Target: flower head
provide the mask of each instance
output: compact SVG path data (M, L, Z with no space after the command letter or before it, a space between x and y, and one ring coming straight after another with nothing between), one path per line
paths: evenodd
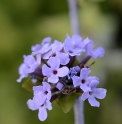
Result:
M66 101L67 107L70 102L70 100L74 99L74 95L72 94L76 93L81 94L80 99L84 101L85 101L87 98L92 107L93 106L99 107L100 103L96 100L96 98L101 99L105 98L106 94L106 89L100 88L96 88L99 83L99 81L98 77L94 76L89 76L89 75L91 71L90 67L94 62L89 65L87 65L87 61L91 58L98 59L96 58L103 57L104 55L104 49L101 47L95 48L97 49L92 50L93 45L93 41L89 40L89 38L85 38L83 41L81 36L76 34L71 37L67 36L63 43L55 39L53 43L52 44L50 36L43 39L41 44L36 45L31 47L32 52L31 55L24 55L24 62L20 65L19 70L20 77L17 80L17 82L21 82L22 79L28 77L28 75L31 79L33 87L33 94L34 94L33 98L28 100L27 102L28 108L34 111L34 110L38 110L38 117L40 121L44 121L47 117L47 109L50 110L52 109L51 102L52 102L57 99L58 99L59 105L62 100L64 105ZM79 61L76 60L76 57L85 52L86 52L88 56ZM30 80L29 82L29 89L30 87ZM67 100L67 96L69 97ZM68 96L71 95L70 97Z

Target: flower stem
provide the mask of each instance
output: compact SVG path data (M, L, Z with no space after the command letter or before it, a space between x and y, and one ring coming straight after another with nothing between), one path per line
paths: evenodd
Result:
M69 10L70 18L71 22L72 32L74 34L80 34L79 22L77 8L77 0L68 0ZM75 120L75 124L84 124L84 102L82 101L78 98L77 100L76 98L76 101L74 105L74 112Z
M77 8L77 0L68 0L69 10L70 18L71 22L72 32L74 34L79 34L80 33L79 22Z
M88 62L91 57L89 56L88 56L82 60L79 64L79 66L82 64L86 64Z
M79 99L76 99L74 106L74 112L75 120L75 124L84 124L84 102L82 101L78 98Z

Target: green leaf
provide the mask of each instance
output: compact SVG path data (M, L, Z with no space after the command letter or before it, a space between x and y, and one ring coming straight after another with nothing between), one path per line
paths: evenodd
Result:
M22 87L27 90L32 92L33 90L33 86L37 86L41 84L41 83L37 81L36 83L32 83L31 79L30 78L28 79L24 82L23 81Z
M72 108L75 102L76 98L80 96L82 94L80 93L72 93L74 94L67 95L63 95L59 98L56 100L56 103L60 106L61 106L62 109L64 113L68 113Z

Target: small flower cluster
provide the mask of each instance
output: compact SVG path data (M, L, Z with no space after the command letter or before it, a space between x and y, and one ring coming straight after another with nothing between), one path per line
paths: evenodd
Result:
M38 44L34 46L32 46L32 51L31 55L24 55L24 62L20 65L19 70L20 77L17 80L17 82L21 82L23 78L27 78L29 75L33 83L36 84L37 80L38 82L40 81L39 77L43 77L43 81L37 86L33 86L33 92L34 96L32 100L30 98L27 102L29 109L34 110L39 110L38 117L41 121L44 121L47 117L47 109L50 110L52 109L51 102L58 98L62 95L70 95L77 92L81 93L80 99L84 101L85 101L87 98L91 106L95 106L99 108L100 104L95 98L101 99L105 98L107 90L102 88L97 88L97 87L99 83L99 78L95 76L89 76L89 75L91 71L90 66L95 63L94 62L89 65L86 64L89 59L91 58L96 59L104 56L104 50L102 47L98 47L95 49L93 49L93 41L88 38L82 40L81 36L77 35L74 35L71 37L67 35L67 36L63 43L57 40L56 40L52 43L50 37L44 38L41 44ZM82 54L87 54L87 56L80 62L76 65L74 67L74 61L76 61L75 57L80 55Z

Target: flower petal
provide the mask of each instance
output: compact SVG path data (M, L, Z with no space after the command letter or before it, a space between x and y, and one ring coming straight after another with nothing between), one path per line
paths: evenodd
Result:
M64 65L68 64L70 59L69 60L69 55L65 53L59 52L58 51L57 56L60 60L60 62L63 66Z
M52 110L52 106L50 101L46 100L45 106L48 110Z
M43 46L45 44L50 44L52 39L51 37L47 37L43 39L41 45Z
M99 99L104 99L106 96L107 90L103 88L96 88L93 92L94 96Z
M63 68L59 68L58 71L57 75L60 77L63 77L67 75L69 71L68 67L61 67Z
M89 76L87 79L88 82L91 82L93 80L98 80L99 82L99 78L95 76Z
M43 59L50 59L48 58L52 55L52 51L50 51L48 52L43 55Z
M91 56L92 54L93 41L89 39L89 42L86 46L86 50L87 54Z
M58 52L62 50L63 46L63 44L57 40L56 39L52 45L52 51L54 52Z
M100 57L103 57L105 53L105 50L101 47L97 47L97 48L93 50L92 54L92 58L96 59Z
M49 92L48 90L47 96L46 94L46 99L49 100L50 100L52 95L50 90Z
M50 57L50 58L47 62L49 66L53 69L57 70L58 69L60 65L60 61L58 57Z
M72 37L72 40L75 41L80 41L81 42L82 41L82 37L80 35L76 34L75 33Z
M99 81L97 80L91 80L91 82L89 86L92 88L90 89L96 89L96 88L99 83Z
M85 101L89 96L89 92L84 92L80 98L81 100Z
M51 88L52 87L48 84L50 83L45 82L41 82L43 83L43 86L44 90L50 90Z
M28 108L32 110L36 110L40 107L36 105L33 100L29 99L27 102Z
M71 56L81 55L80 54L80 53L85 51L84 47L83 49L84 46L83 45L82 38L78 35L73 35L71 39L68 35L66 38L64 42L64 48L65 52Z
M22 79L28 77L28 73L27 75L20 75L20 77L16 80L19 84L22 80Z
M35 59L32 55L26 55L28 56L24 55L23 58L24 56L24 62L26 65L26 66L30 67L32 64L36 62Z
M47 111L45 107L41 107L39 108L38 117L40 121L42 121L46 120L47 116Z
M72 78L74 87L80 86L81 85L81 81L80 77L76 76L73 76Z
M37 93L39 94L35 94L33 98L33 100L37 106L38 106L42 105L45 101L46 99L46 95L41 91L39 92Z
M51 67L50 69L45 63L42 67L42 72L44 76L50 76L52 73Z
M41 45L40 44L36 44L36 45L31 47L31 51L34 52L36 52L41 49Z
M84 47L90 42L88 37L84 39L83 42Z
M25 69L24 72L25 73L31 73L35 71L38 66L39 68L39 63L36 62L32 64L31 67Z
M90 68L82 68L80 72L80 75L81 79L86 79L87 78L89 73L91 72Z
M41 62L41 54L37 54L36 57L37 62L40 66Z
M40 91L43 91L43 87L41 86L33 86L34 95L38 94Z
M52 75L48 78L48 82L54 83L54 84L58 82L59 80L58 76L56 75Z
M91 40L88 41L90 42L86 45L86 49L88 56L89 54L92 58L96 59L100 57L103 57L105 53L104 49L101 47L97 47L96 49L92 50L93 45L93 41Z
M44 44L42 48L40 48L42 49L37 52L43 54L49 51L50 49L51 51L51 45L47 43L45 44Z
M100 104L95 98L92 94L88 99L89 102L91 106L99 107L100 105Z
M81 83L80 87L84 92L91 91L91 88L89 86L88 87L86 83L84 84Z

